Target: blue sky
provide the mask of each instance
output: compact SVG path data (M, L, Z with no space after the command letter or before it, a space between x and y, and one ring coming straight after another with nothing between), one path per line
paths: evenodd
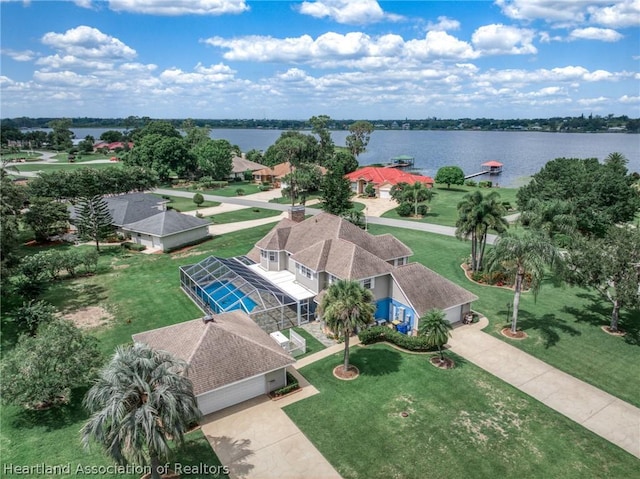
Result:
M148 116L155 118L267 118L306 119L323 113L337 119L469 118L530 118L587 114L640 116L640 0L555 0L421 1L330 0L286 1L212 0L0 1L1 26L0 109L1 117L105 117Z

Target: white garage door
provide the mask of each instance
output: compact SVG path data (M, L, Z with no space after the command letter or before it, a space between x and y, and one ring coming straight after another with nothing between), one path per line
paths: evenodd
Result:
M153 248L153 241L151 237L147 235L143 235L139 237L138 236L138 240L139 244L143 245L149 248Z
M266 393L266 382L264 374L256 377L222 388L200 395L197 398L199 408L204 416L205 415L236 404Z
M379 192L380 198L383 199L387 199L391 198L390 190L388 189L380 189Z
M447 321L451 323L455 323L461 321L461 308L460 306L449 309L448 308L445 312Z

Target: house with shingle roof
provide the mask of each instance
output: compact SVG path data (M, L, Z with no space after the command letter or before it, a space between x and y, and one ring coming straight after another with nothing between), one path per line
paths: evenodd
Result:
M265 165L260 164L252 161L245 158L243 153L243 156L234 156L232 159L232 167L231 172L229 178L237 178L244 179L244 174L248 171L252 172L252 173L266 168Z
M286 385L286 368L295 363L295 359L242 311L232 311L136 334L131 337L136 342L143 343L155 349L166 351L188 363L187 375L192 382L199 409L204 415L272 391Z
M357 280L372 292L376 303L375 320L381 324L388 323L402 333L413 334L417 331L420 317L433 308L442 309L451 323L459 322L471 308L471 303L478 297L419 263L409 263L412 250L391 234L373 235L341 218L325 212L300 222L283 219L270 232L257 242L250 252L231 265L236 273L241 276L245 270L278 288L290 299L289 310L295 300L298 325L315 319L315 311L325 290L337 279ZM217 291L222 290L221 282L215 271L204 268L195 269L206 282L183 277L182 287L198 303L198 298L205 299L200 305L204 310L211 306L215 311L219 302L214 298L206 299L208 284L214 284ZM242 287L238 285L233 294L243 297ZM233 307L246 307L246 303L237 300ZM253 309L246 311L254 318ZM241 284L234 278L234 284Z
M369 184L373 185L376 192L377 197L385 199L391 198L391 188L395 185L402 183L412 184L416 182L424 183L428 187L433 187L434 181L431 177L408 173L399 169L390 167L378 167L368 166L354 171L344 176L350 181L352 191L357 194L361 194L365 193L365 189Z

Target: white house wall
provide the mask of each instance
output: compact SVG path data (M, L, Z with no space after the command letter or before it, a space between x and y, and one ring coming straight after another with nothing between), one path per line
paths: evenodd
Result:
M173 235L162 237L162 246L164 250L168 250L190 243L197 241L204 238L208 235L208 225L203 225L202 227L182 232Z

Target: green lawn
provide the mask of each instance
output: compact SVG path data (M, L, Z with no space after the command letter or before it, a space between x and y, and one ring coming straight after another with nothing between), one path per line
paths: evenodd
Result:
M306 340L306 351L303 355L296 356L296 359L300 359L325 349L325 346L313 336L309 333L303 328L299 327L294 327L293 330L300 335ZM289 339L289 329L287 329L282 331L283 334Z
M360 377L352 381L340 381L331 374L332 368L341 363L341 352L299 370L321 393L285 407L285 411L345 479L430 478L567 478L634 477L638 470L638 459L473 365L455 356L457 367L446 372L429 365L427 355L406 354L385 345L353 347L350 360L360 369ZM409 417L402 417L401 412L407 412Z
M477 285L467 280L460 265L470 252L470 244L444 236L375 225L370 225L369 231L374 234L391 233L412 248L414 255L411 259L423 264L476 294L479 298L472 307L488 316L490 324L485 331L523 350L560 369L639 407L640 403L637 386L637 370L629 365L637 364L640 352L640 311L622 311L621 316L621 328L627 331L626 337L614 337L603 332L599 327L610 323L610 306L591 290L557 286L549 278L543 285L536 301L530 293L522 294L518 326L530 336L526 341L509 341L498 332L507 324L507 303L512 303L513 293L508 290L494 287Z
M195 193L199 192L203 194L213 195L229 197L238 196L237 191L240 187L244 191L243 195L247 195L259 192L259 185L255 183L243 181L237 182L231 181L226 187L220 188L201 190L196 190L192 188L173 188L179 191L186 191Z
M204 208L219 206L222 203L213 201L206 201L199 206L199 207L193 202L192 198L187 198L176 196L169 196L170 201L169 206L176 210L180 212L191 211ZM158 195L154 195L166 199L166 195Z
M454 186L449 190L443 186L436 186L434 189L435 194L431 202L428 203L430 210L426 217L420 219L416 219L409 217L400 217L394 209L383 214L382 217L389 218L424 222L447 226L455 226L458 215L457 210L458 203L462 200L463 196L478 189L477 187L458 186ZM516 196L518 189L514 188L496 188L492 189L480 189L485 195L494 191L500 194L501 200L510 202L512 207L516 208ZM514 210L508 213L514 213Z
M278 216L283 213L278 210L273 210L261 208L246 208L238 210L231 211L214 215L209 217L214 224L222 224L245 221Z
M72 170L80 168L95 168L100 169L122 165L121 162L100 163L90 164L80 162L72 163L65 162L63 163L37 164L21 164L17 166L18 172L23 172L40 171L47 172L63 170Z

